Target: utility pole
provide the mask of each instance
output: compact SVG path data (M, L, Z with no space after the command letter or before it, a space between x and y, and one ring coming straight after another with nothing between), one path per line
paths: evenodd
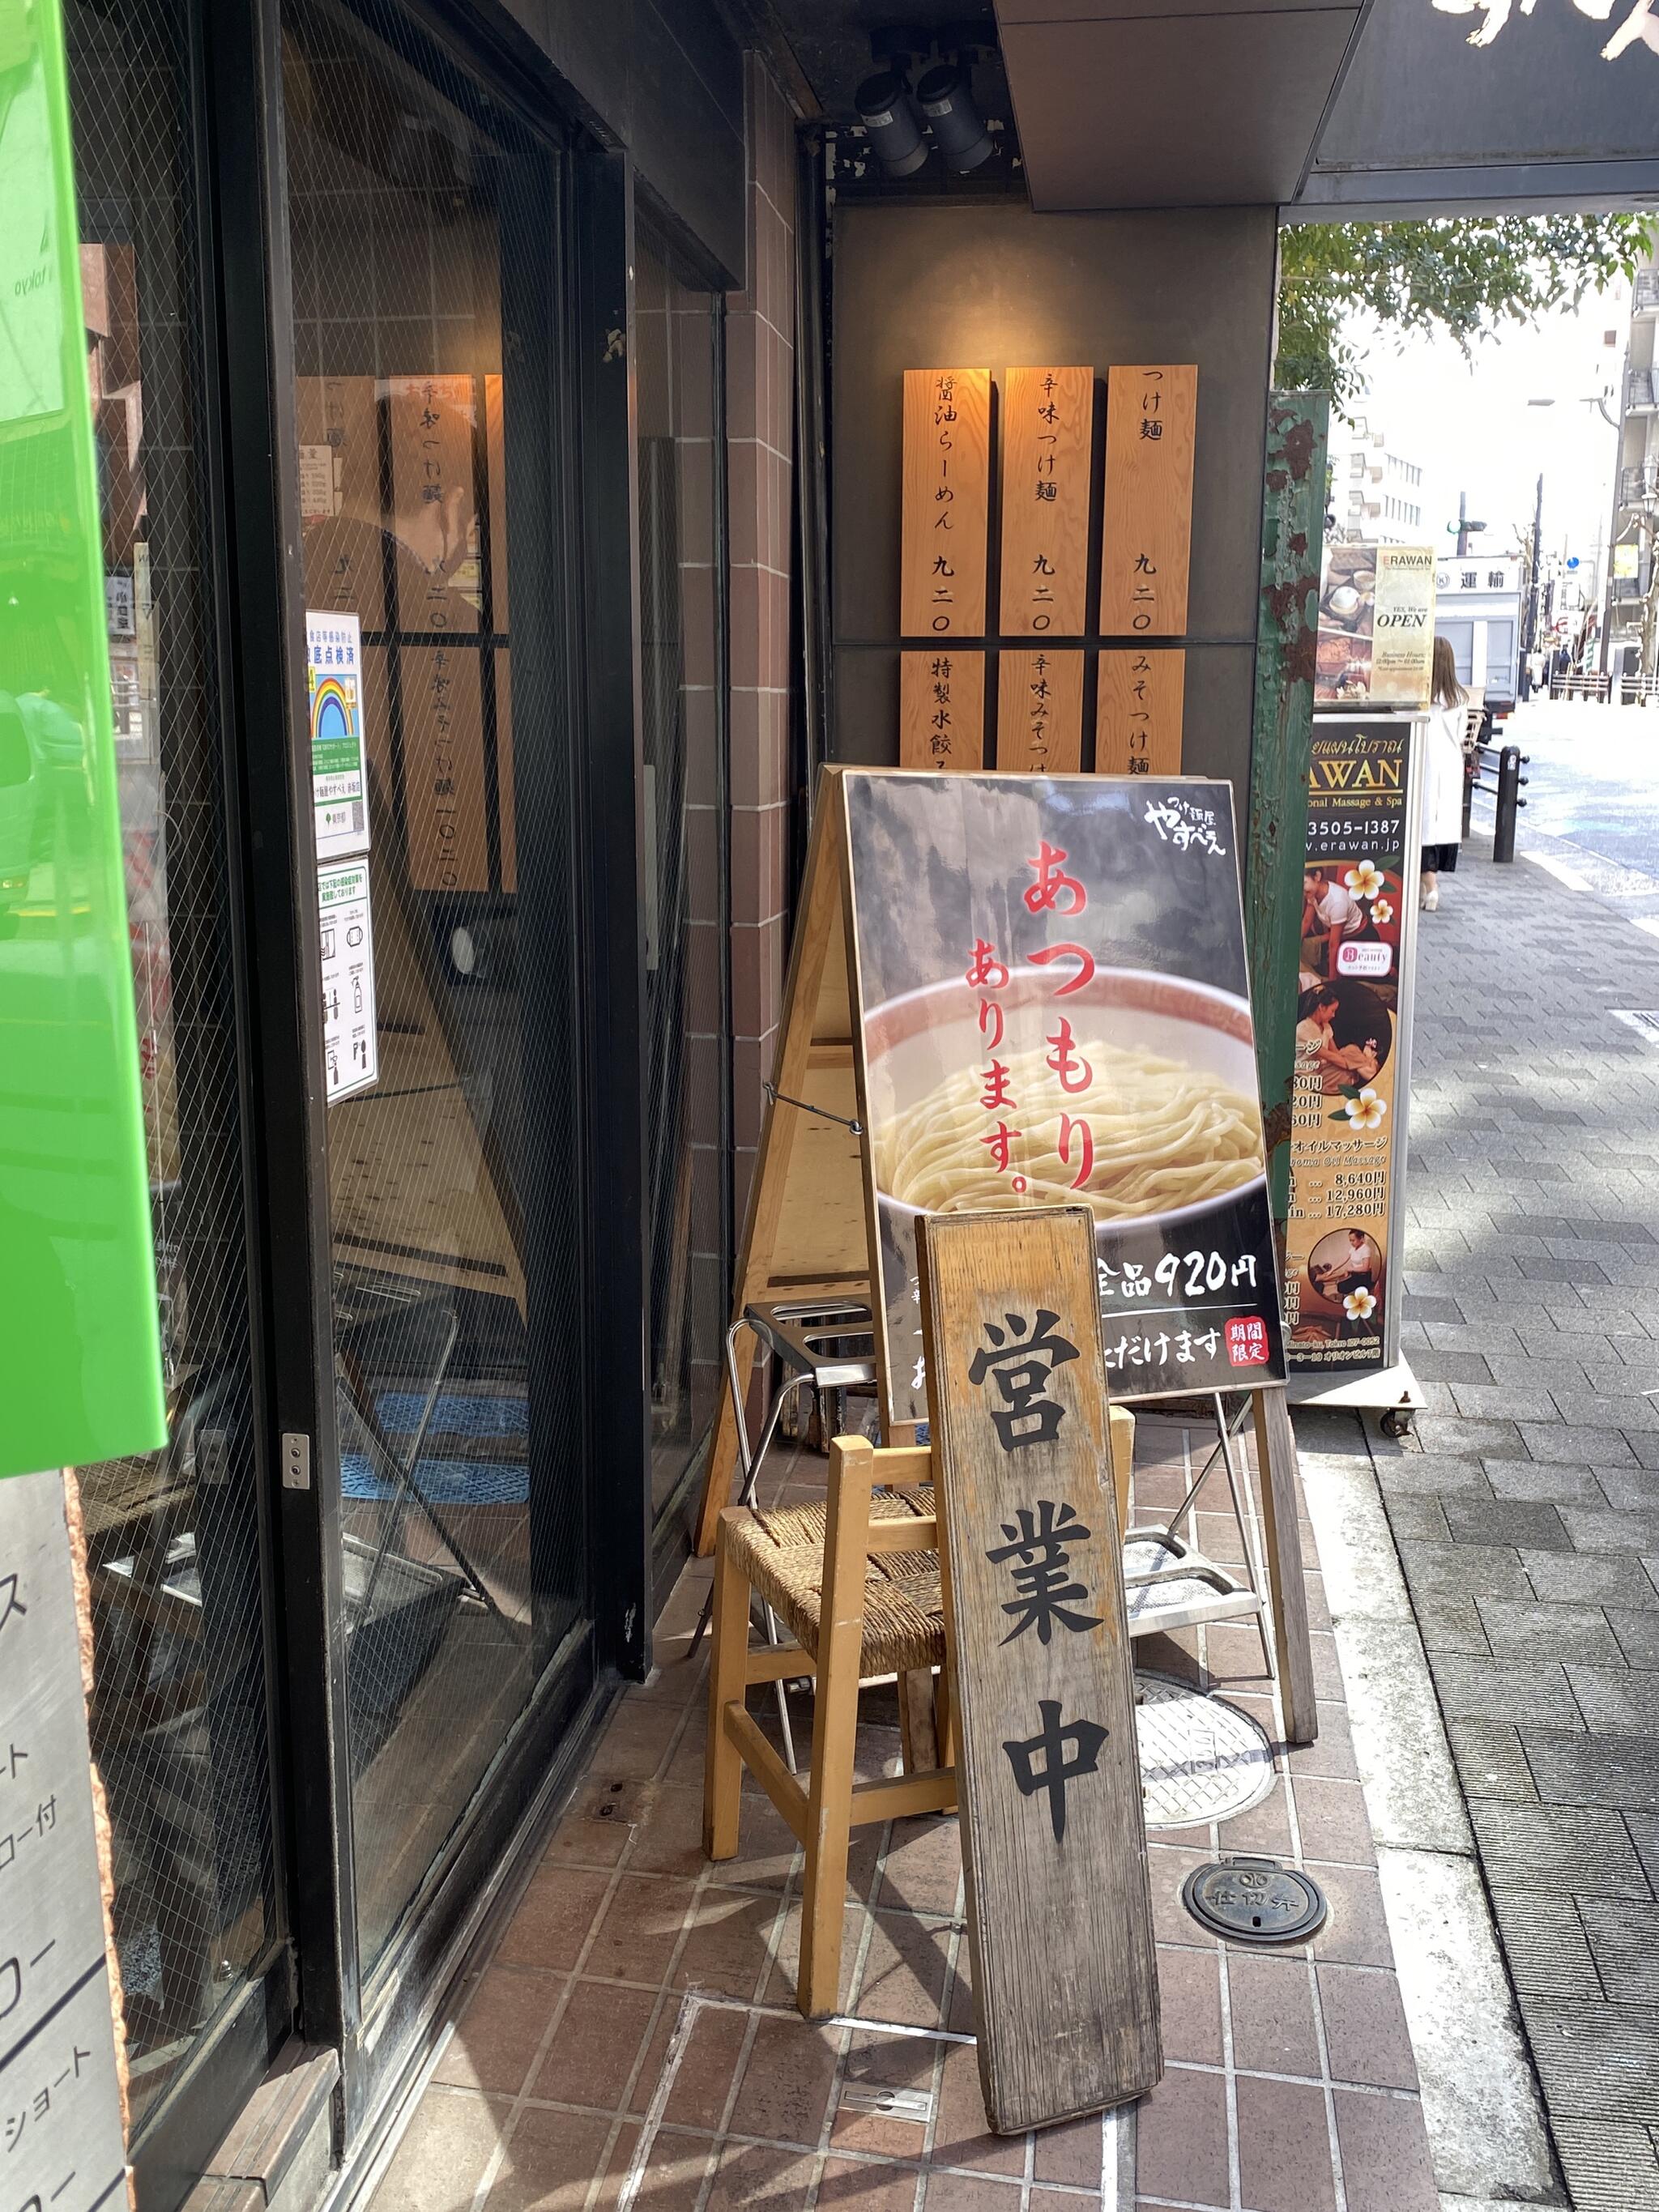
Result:
M1484 521L1469 519L1467 514L1467 495L1460 489L1458 519L1456 528L1456 556L1460 559L1466 557L1469 550L1468 540L1472 534L1484 531L1486 526Z
M1541 471L1537 481L1534 512L1529 543L1528 592L1522 624L1521 651L1522 668L1536 644L1541 580L1541 525L1544 480Z

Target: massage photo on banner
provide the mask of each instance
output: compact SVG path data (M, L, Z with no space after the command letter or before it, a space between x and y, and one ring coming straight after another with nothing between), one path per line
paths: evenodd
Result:
M1284 1369L1240 899L1238 849L1229 785L1192 779L848 774L844 781L861 1024L866 1142L878 1239L891 1419L926 1419L915 1228L919 1213L1086 1203L1092 1211L1106 1356L1115 1395L1133 1397L1277 1382Z

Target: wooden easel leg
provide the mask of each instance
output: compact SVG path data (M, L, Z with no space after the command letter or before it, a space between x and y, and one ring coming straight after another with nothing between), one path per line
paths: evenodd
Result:
M939 1668L933 1680L934 1731L939 1762L941 1766L954 1769L957 1763L957 1749L950 1686L950 1673L948 1662ZM954 1814L958 1808L954 1801L942 1808L945 1814Z
M696 1555L704 1557L714 1550L720 1512L732 1501L732 1482L738 1455L736 1419L729 1387L720 1394L715 1431L706 1473L696 1534ZM746 1396L751 1380L756 1348L753 1335L745 1328L739 1335L733 1354L741 1388Z
M1296 1746L1312 1743L1318 1735L1318 1717L1312 1670L1308 1613L1299 1537L1296 1491L1297 1449L1284 1389L1277 1386L1252 1394L1263 1531L1274 1632L1276 1667L1286 1740Z
M1120 1539L1127 1533L1129 1524L1131 1481L1135 1437L1135 1418L1127 1408L1113 1405L1109 1409L1109 1437Z
M742 1770L741 1755L725 1733L724 1715L728 1704L742 1704L745 1696L750 1593L747 1580L732 1561L727 1543L718 1542L715 1570L708 1730L705 1758L704 1851L708 1859L718 1861L735 1857L738 1848Z

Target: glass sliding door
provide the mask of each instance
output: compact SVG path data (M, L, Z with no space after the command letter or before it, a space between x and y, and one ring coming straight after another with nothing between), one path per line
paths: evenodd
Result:
M392 6L283 0L283 107L321 931L352 1856L362 1971L372 1974L553 1662L583 1654L589 1606L584 1471L583 1164L574 793L563 687L568 647L558 541L561 173L557 152L416 35Z
M729 1267L727 899L725 827L726 804L722 542L724 456L717 400L720 387L719 298L682 265L670 247L641 226L635 251L635 338L644 788L653 1506L662 1514L710 1434L720 1387Z
M225 696L210 544L204 282L191 117L191 10L169 0L65 0L82 280L101 506L115 733L160 1294L170 1441L160 1453L80 1470L95 1638L91 1734L112 1825L115 1936L125 1996L135 2161L146 2207L171 2206L188 2187L189 2160L210 2152L287 2016L280 1996L267 2022L261 1983L285 1991L269 1725L259 1417L253 1368L244 1087L240 1072L234 826L224 769ZM0 933L27 933L41 926L27 884L0 894ZM197 2066L190 2112L167 2094L210 2039L230 2069ZM223 2033L243 2008L246 2033Z

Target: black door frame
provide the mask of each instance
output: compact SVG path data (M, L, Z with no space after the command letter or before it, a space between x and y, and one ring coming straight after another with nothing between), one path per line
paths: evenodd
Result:
M550 132L546 84L517 76L523 48L482 28L475 42L420 0L404 1L409 19L547 142L565 180L564 265L553 270L569 356L557 376L556 453L578 459L552 496L566 574L559 642L578 826L578 969L582 980L583 1106L588 1131L605 1133L603 1195L588 1148L576 1200L586 1229L588 1624L554 1655L486 1782L386 1955L366 1977L359 1949L348 1767L338 1442L335 1411L325 1094L304 680L304 601L282 100L280 0L213 0L205 39L227 529L238 720L227 738L238 752L244 794L252 1056L266 1203L261 1219L270 1438L281 1595L292 1930L298 1972L298 2033L341 2051L346 2158L369 2144L422 2049L433 2009L511 1841L551 1799L619 1674L638 1678L647 1666L649 1609L649 1392L645 1356L644 1103L640 1074L644 987L630 356L632 179L627 160Z

